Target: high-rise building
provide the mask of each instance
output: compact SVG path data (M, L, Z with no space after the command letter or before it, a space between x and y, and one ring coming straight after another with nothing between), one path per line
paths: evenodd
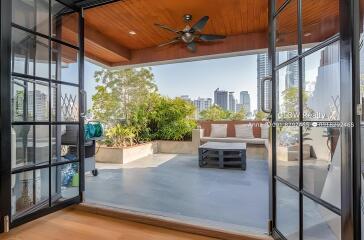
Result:
M181 95L180 97L181 99L186 101L190 103L194 103L193 102L189 96L190 95Z
M14 112L14 119L24 121L23 117L27 117L28 119L32 119L34 116L34 109L35 111L35 120L37 121L48 120L48 96L47 94L43 92L38 90L34 91L29 91L28 94L27 100L24 105L24 90L17 90L16 92L14 104L15 107ZM33 100L35 100L35 107L33 107ZM25 116L25 112L26 114L28 116ZM35 96L32 95L34 94Z
M298 89L299 83L299 66L298 61L297 61L288 65L287 68L285 82L285 89L286 89L293 87L297 87ZM288 51L287 54L287 59L290 59L296 56L297 56L297 51L295 50L291 51Z
M298 88L299 86L299 66L298 61L295 61L287 66L286 76L285 83L285 89L292 88L290 87L294 87ZM287 59L291 59L297 56L297 50L292 50L287 52ZM305 82L304 71L302 73L302 77L303 81L302 80L303 85L303 89L305 89ZM304 70L305 65L304 66L304 61L302 61L302 69Z
M210 98L200 98L199 96L199 98L193 101L193 103L196 108L196 118L198 119L200 118L200 114L202 111L207 109L211 107L212 105L212 99Z
M234 92L229 92L228 104L229 106L228 110L232 112L236 112L236 103L237 103L236 99L234 95Z
M236 112L240 112L242 110L240 109L244 109L244 105L239 103L237 104L236 105Z
M229 104L228 106L229 100L229 95L228 91L220 90L218 87L214 92L214 104L215 104L219 106L225 110L228 110L229 108Z
M241 91L240 94L240 103L244 109L247 114L249 114L251 111L250 94L249 95L248 91ZM238 111L237 109L236 111Z
M268 55L267 53L257 54L257 110L261 112L262 106L261 97L262 79L266 77L270 74L270 65L268 59ZM265 88L265 101L264 105L266 108L270 108L271 104L271 93L270 95L271 89L271 85L266 83Z

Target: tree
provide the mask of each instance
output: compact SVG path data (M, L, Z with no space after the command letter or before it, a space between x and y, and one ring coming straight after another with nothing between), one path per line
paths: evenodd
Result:
M152 93L157 92L157 86L150 68L142 68L138 69L107 70L105 69L95 72L95 78L97 83L100 83L96 88L96 94L92 97L93 103L92 112L95 119L109 124L114 125L122 120L129 122L131 114L134 108L140 104Z
M221 107L217 105L216 105L211 106L211 107L200 112L201 119L206 120L210 120L214 121L221 120L225 120L230 119L231 115L231 113L230 112L225 110Z
M298 118L299 110L299 91L298 87L292 87L286 89L282 92L283 102L281 105L281 110L283 114L284 112L284 116L281 116L281 118L289 120L290 119L294 119ZM308 105L309 93L306 91L302 91L303 105L303 111L306 113L313 113L313 110L308 107Z
M298 88L296 87L286 88L282 93L283 100L282 109L286 113L292 114L291 115L292 116L299 112L298 111Z

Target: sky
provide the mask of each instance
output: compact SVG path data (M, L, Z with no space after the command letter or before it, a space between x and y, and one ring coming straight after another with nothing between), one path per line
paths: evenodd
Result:
M213 99L214 91L217 88L224 90L235 92L235 97L239 100L239 91L248 91L251 98L251 108L253 112L257 107L257 62L256 55L248 55L243 56L188 62L152 66L152 71L154 75L160 94L174 98L183 95L189 95L192 100L200 97ZM88 107L92 105L91 98L95 91L96 82L93 75L96 70L100 70L101 68L87 61L85 67L85 89L88 94Z

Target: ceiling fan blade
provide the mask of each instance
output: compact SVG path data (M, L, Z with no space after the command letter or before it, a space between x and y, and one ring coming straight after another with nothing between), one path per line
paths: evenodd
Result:
M194 42L190 42L192 43L187 44L187 47L189 51L194 52L196 51L196 43Z
M161 47L172 44L179 42L180 42L180 39L174 39L168 42L164 43L163 43L157 46L160 47Z
M205 16L201 18L198 22L193 25L191 29L193 29L195 31L199 31L201 32L203 28L204 28L207 23L209 19L209 16Z
M154 25L166 30L171 32L178 33L181 31L178 31L169 27L168 26L156 23Z
M226 36L222 35L205 34L204 34L200 34L202 35L199 35L199 38L204 41L212 41L221 40L226 38Z

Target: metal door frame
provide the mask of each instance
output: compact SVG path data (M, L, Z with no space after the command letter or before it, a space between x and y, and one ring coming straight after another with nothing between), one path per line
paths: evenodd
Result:
M272 97L271 120L274 124L277 120L276 113L276 86L275 71L280 67L298 60L299 62L303 57L336 41L340 41L340 70L341 122L350 122L354 123L354 128L342 127L341 137L342 148L341 159L341 207L340 211L341 219L341 239L349 240L360 239L361 226L360 205L361 188L360 184L361 180L360 147L360 113L356 111L360 103L359 50L359 0L340 0L339 15L340 13L340 33L328 39L306 52L302 53L301 45L302 41L302 16L301 5L303 0L297 0L298 44L298 56L290 61L284 63L279 66L276 65L275 40L275 16L278 14L289 4L290 0L286 0L278 10L276 10L276 0L269 0L269 8L268 12L269 24L269 61L271 65ZM269 163L270 189L269 193L270 199L269 204L270 210L269 215L270 219L269 230L275 239L285 239L276 227L276 181L280 181L288 185L290 184L279 178L276 174L277 165L276 162L276 132L271 129ZM302 126L300 129L300 159L299 176L300 180L299 185L299 233L300 239L303 239L303 197L308 195L303 189L302 138ZM299 67L299 90L300 112L302 113L302 64L300 62ZM331 206L321 202L322 205L337 213L337 209L333 209ZM300 121L302 121L302 114L300 115ZM313 195L308 198L315 198Z
M1 36L0 47L1 56L0 63L0 200L0 233L48 214L59 210L71 205L79 203L82 201L84 189L85 189L84 172L84 134L79 134L79 176L80 180L79 185L79 195L75 197L66 200L54 206L50 204L45 208L38 210L13 221L11 221L11 174L15 172L11 168L11 152L8 147L11 146L11 128L12 124L11 115L11 83L10 79L14 75L11 71L11 36L13 27L20 29L39 37L40 34L27 29L22 29L22 27L12 23L12 0L2 0L0 3L0 32ZM79 31L78 35L79 43L77 48L79 56L78 62L79 78L79 83L78 85L80 93L84 88L84 22L83 9L73 4L66 4L70 1L56 0L74 11L79 13ZM83 133L84 120L80 115L78 123L80 133ZM50 40L67 46L67 43L51 37L41 36ZM79 108L83 109L85 105L84 99L79 93ZM57 163L49 163L49 169L57 165ZM52 122L49 115L49 123L51 127ZM51 185L51 177L49 177L49 185ZM65 84L58 81L53 81L60 83ZM51 82L54 80L48 80Z

